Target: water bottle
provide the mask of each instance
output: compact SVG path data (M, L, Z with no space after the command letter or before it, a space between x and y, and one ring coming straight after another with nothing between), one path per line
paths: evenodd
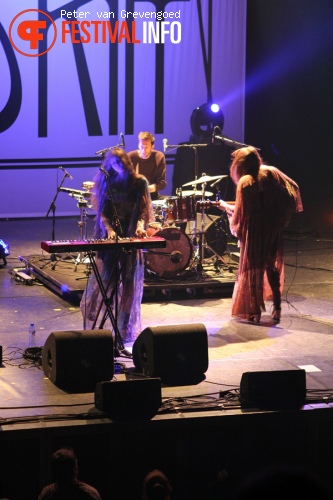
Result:
M36 332L34 323L31 323L29 327L29 347L35 347L36 345Z

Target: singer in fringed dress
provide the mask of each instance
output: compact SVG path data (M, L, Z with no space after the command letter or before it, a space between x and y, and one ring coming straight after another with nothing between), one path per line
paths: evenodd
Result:
M133 166L127 154L122 149L117 147L109 151L105 157L94 181L93 205L96 210L94 233L94 238L107 238L116 239L116 233L120 238L131 237L137 237L141 238L147 236L146 230L151 222L155 220L146 178L135 173ZM122 250L117 259L115 251L100 251L96 253L95 261L104 286L108 288L108 298L111 294L113 308L117 321L117 329L123 341L128 342L134 341L141 331L141 305L144 281L144 263L142 250L134 249L126 252ZM103 319L107 318L106 309L95 275L91 274L86 289L82 297L80 306L84 319L84 327L89 330L98 316ZM109 319L101 325L105 328L112 328ZM119 307L115 308L115 296Z
M230 169L230 175L237 187L235 204L231 205L220 199L220 208L225 209L229 219L230 229L233 235L238 238L240 250L240 257L238 273L232 297L232 316L260 323L261 312L265 311L265 300L273 300L273 310L271 316L276 322L280 322L281 310L281 296L284 285L284 231L290 221L292 214L303 210L299 187L292 179L275 167L264 165L261 157L256 149L252 147L245 147L232 152L233 159Z

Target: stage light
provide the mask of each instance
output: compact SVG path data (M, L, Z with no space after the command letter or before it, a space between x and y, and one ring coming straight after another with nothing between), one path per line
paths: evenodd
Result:
M217 113L220 109L218 104L212 104L211 106L211 110L213 113Z
M218 126L222 133L224 122L224 116L222 112L217 104L212 104L206 103L193 110L190 121L192 133L193 135L191 139L198 142L209 142L211 139L213 133L214 127Z
M10 249L9 244L0 239L0 259L3 259L5 265L7 264L6 259L7 256L10 255Z

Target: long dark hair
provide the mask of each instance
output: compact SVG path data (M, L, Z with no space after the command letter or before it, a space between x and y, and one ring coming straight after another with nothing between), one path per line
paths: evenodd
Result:
M130 159L125 151L118 147L114 147L105 156L101 164L102 170L100 168L94 178L94 186L92 200L91 199L93 207L97 210L99 205L104 202L108 195L107 183L115 182L116 174L112 166L112 159L117 158L121 163L125 174L124 179L122 182L127 184L131 177L136 177L135 171ZM104 170L108 173L109 177L106 177Z
M260 166L263 162L262 158L256 149L252 146L248 146L234 151L232 154L233 159L232 163L230 167L230 176L236 185L240 178L245 175L250 175L256 179L258 175Z

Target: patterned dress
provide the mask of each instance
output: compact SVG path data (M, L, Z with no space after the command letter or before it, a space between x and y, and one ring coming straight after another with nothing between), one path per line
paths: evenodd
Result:
M115 323L123 341L128 342L134 341L141 331L141 305L144 281L144 262L142 250L136 249L127 251L118 247L118 251L103 251L97 252L95 260L98 271L109 298L115 321L110 320L95 274L91 274L81 301L80 305L84 320L84 328L90 329L98 317L97 328L102 320L102 328L114 329ZM148 228L149 223L155 221L147 181L144 177L133 173L123 182L117 182L111 176L106 180L100 176L95 183L99 191L97 213L95 223L94 238L107 238L109 228L118 228L115 221L119 221L122 232L118 237L122 238L135 236L138 222L143 221L144 227Z

